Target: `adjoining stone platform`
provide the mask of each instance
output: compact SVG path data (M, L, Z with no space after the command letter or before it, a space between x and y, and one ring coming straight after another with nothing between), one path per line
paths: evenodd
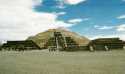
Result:
M118 38L101 38L93 40L89 40L89 39L83 36L81 36L73 32L68 31L63 29L52 29L48 30L44 32L37 34L36 36L30 37L26 40L22 41L7 41L7 43L3 44L1 48L4 50L32 50L41 49L39 50L45 49L49 49L49 51L88 51L103 50L107 51L115 49L123 49L124 45L125 47L125 42L124 42Z
M29 50L33 50L40 49L38 45L37 46L35 42L34 44L34 42L30 40L25 40L27 41L7 41L7 43L3 44L1 48L3 49L1 50L11 50L20 51Z
M91 45L93 49L96 50L107 50L105 51L116 49L123 49L124 45L124 42L118 38L101 38L93 40L92 40L89 45L90 47Z

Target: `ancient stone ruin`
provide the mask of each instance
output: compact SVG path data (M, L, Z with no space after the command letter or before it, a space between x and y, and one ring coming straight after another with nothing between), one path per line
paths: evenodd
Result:
M24 50L33 50L40 49L38 50L48 49L50 51L96 51L103 50L107 51L117 49L115 50L121 49L125 46L125 42L124 42L118 38L101 38L93 40L89 40L89 39L83 36L81 36L76 33L72 32L68 30L57 28L59 29L50 29L44 32L38 34L34 36L32 36L23 41L7 41L7 43L3 44L1 48L1 49L8 50L19 50L17 51Z
M30 40L25 40L27 41L7 41L7 43L3 44L2 47L3 50L11 50L20 51L29 50L33 50L40 49L39 46L35 45L37 44L35 43L34 42Z
M90 41L90 40L85 37L79 35L73 32L67 31L69 30L61 29L50 29L42 33L37 34L36 36L30 37L29 36L28 40L32 40L33 41L42 49L49 49L51 51L57 51L55 50L60 51L73 51L84 50L88 50L88 45ZM78 48L79 46L79 50Z
M123 49L124 45L124 42L118 38L100 38L98 39L92 40L89 45L91 47L90 50L107 50L105 51L111 50L118 49L116 50L121 49Z

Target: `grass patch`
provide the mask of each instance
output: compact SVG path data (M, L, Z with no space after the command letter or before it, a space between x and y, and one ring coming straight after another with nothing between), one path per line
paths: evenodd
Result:
M0 51L0 74L125 74L125 50L117 50L109 51L89 52L85 51L81 52L49 52L45 50L41 50L43 51L27 51L23 52L11 51Z

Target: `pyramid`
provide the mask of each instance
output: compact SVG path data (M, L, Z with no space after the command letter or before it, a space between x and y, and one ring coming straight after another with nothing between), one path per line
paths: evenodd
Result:
M62 28L59 28L55 29L50 29L44 32L38 34L34 36L28 38L27 40L31 40L35 42L40 48L44 48L44 49L49 47L47 46L51 46L52 44L56 44L56 41L55 36L56 36L58 40L58 45L59 43L61 47L62 45L62 47L66 45L70 46L68 45L73 46L73 45L82 46L87 46L89 44L90 40L87 38L83 36L81 36L74 32L69 31L68 29Z

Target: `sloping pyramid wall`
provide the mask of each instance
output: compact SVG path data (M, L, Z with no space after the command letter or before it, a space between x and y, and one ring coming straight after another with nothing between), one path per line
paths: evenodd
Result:
M69 43L67 45L71 46L72 45L83 46L87 46L89 44L90 40L85 37L79 35L73 32L68 31L63 29L50 29L46 31L38 34L36 36L30 37L26 40L31 40L35 42L40 48L48 48L49 45L52 46L50 45L55 46L56 44L55 31L57 34L57 36L56 36L58 40L59 46L64 47L66 42Z

